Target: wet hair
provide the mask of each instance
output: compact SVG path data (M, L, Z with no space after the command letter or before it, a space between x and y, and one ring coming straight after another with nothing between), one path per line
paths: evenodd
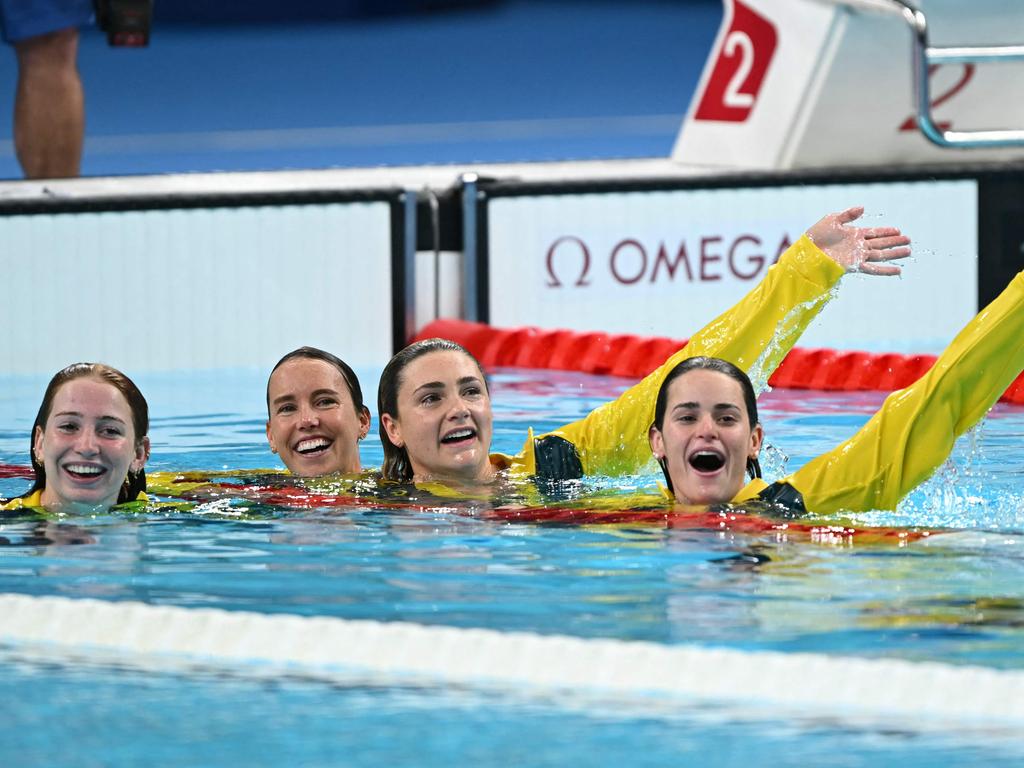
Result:
M285 363L294 359L304 359L319 360L327 363L337 369L345 382L351 397L357 416L365 415L369 419L369 410L363 401L363 396L359 380L352 368L341 359L329 352L310 346L303 346L292 351L283 356L275 365L268 377L266 398L267 402L268 418L271 414L270 395L270 381L274 373Z
M694 370L707 370L723 374L739 383L743 394L744 403L748 414L749 425L752 430L759 423L755 391L749 378L745 372L733 364L721 358L698 356L685 359L670 370L660 387L655 406L654 426L661 432L668 404L668 393L671 383L676 379ZM758 458L747 458L746 470L752 478L760 478L762 474ZM666 479L669 490L675 493L667 466L667 459L663 456L659 461Z
M34 447L37 428L44 431L57 393L63 385L73 380L83 378L93 378L112 386L123 395L130 408L136 446L147 436L149 424L148 405L140 390L125 374L109 366L98 363L75 363L61 370L50 380L31 431L30 442L30 457L35 476L34 485L22 496L26 497L46 487L46 472L42 461L36 456ZM146 490L146 480L144 468L135 472L129 471L120 489L116 504L137 500L139 494Z
M402 373L407 366L415 360L430 353L448 351L461 353L471 359L480 371L486 388L487 384L480 364L470 352L456 342L440 338L430 338L412 343L400 351L391 359L382 372L378 389L378 412L380 416L379 433L384 452L384 459L381 470L383 479L407 482L413 480L413 468L406 448L397 446L391 442L383 423L383 415L386 413L393 417L398 417L398 392L403 382Z

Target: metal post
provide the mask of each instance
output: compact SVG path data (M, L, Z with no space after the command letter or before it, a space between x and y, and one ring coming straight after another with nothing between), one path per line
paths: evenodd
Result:
M474 173L466 173L461 176L462 188L463 231L462 294L462 318L468 321L478 322L480 317L478 274L477 209L478 175Z
M929 78L929 68L931 64L946 63L985 63L1019 61L1024 59L1024 46L931 47L928 43L928 31L926 18L922 11L906 0L890 0L910 27L913 39L913 73L917 124L923 134L936 145L949 148L1024 147L1024 130L988 130L960 131L944 130L935 123L931 113L931 100Z
M404 280L403 284L404 314L403 322L404 342L408 343L415 335L417 331L416 324L416 267L417 237L417 206L418 200L417 191L407 188L404 193L404 249L403 260Z

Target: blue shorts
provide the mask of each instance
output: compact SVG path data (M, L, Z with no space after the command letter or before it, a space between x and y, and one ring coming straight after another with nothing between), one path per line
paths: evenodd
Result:
M13 43L36 36L86 24L93 19L93 0L0 0L0 26L2 26L4 39L9 43Z

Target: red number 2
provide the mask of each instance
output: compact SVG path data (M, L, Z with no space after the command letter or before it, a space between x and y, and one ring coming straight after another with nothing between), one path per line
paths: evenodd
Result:
M962 65L963 71L959 80L949 89L942 94L934 97L930 105L933 110L948 101L959 92L965 88L974 75L976 65L968 63ZM916 131L918 127L914 116L910 116L899 127L900 132ZM944 131L949 130L952 125L951 121L936 122L938 127ZM940 65L930 65L928 75L930 81L933 77Z

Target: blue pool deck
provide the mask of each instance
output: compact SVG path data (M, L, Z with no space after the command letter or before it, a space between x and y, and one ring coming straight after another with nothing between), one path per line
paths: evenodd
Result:
M110 49L98 29L84 30L78 59L86 93L87 133L82 173L89 176L152 173L595 159L666 156L670 151L722 16L719 0L616 2L509 0L480 7L333 21L298 21L286 24L158 24L147 49ZM12 50L0 53L0 179L20 177L10 136L16 68Z

